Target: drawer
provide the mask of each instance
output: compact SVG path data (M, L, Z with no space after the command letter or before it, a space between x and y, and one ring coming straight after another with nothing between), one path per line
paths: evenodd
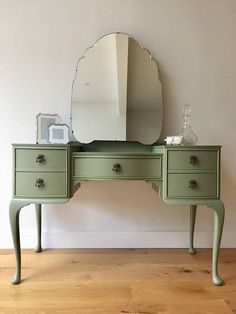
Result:
M30 149L16 148L15 155L15 166L16 170L21 171L27 170L36 171L66 171L67 165L67 149Z
M167 197L187 198L192 197L197 198L195 197L204 198L214 198L218 197L217 174L168 174L167 185Z
M39 173L35 172L36 173L26 172L16 172L15 179L15 196L22 197L22 196L27 197L67 197L67 178L66 173L51 173L43 172ZM42 178L41 184L39 180L37 187L36 181Z
M217 150L186 150L182 151L174 150L170 150L172 151L168 151L168 170L206 170L215 171L217 170L218 152Z
M84 157L76 156L74 159L73 176L80 178L91 179L117 179L121 178L134 179L152 179L161 178L162 174L161 157L132 157L128 158L126 157L122 158L102 157Z

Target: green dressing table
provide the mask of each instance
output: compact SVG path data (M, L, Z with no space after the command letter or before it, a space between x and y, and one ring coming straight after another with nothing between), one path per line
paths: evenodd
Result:
M157 145L156 141L160 136L162 121L162 94L157 65L148 52L130 36L125 34L116 33L105 36L86 52L85 57L81 58L77 65L75 78L72 87L71 126L76 140L68 144L13 144L13 151L13 197L10 204L10 220L16 258L16 274L11 283L19 284L21 280L21 257L19 219L20 210L30 204L36 204L37 238L36 252L41 252L41 204L55 204L68 202L83 183L93 180L142 180L147 182L166 204L186 205L190 206L190 227L189 254L195 254L193 242L195 221L197 205L204 205L214 210L214 229L212 263L212 280L215 285L221 285L223 281L218 274L218 258L224 219L224 207L220 197L220 146L207 146ZM86 63L98 64L98 73L104 72L104 60L97 59L97 55L105 55L105 61L110 54L115 61L115 67L113 62L101 76L96 75L89 77L87 70ZM110 91L109 84L116 82L114 91L105 98L104 93ZM106 112L110 114L109 120Z

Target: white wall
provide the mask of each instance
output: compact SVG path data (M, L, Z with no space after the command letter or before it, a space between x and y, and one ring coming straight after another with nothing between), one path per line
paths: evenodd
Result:
M199 144L222 144L222 197L226 207L226 219L222 246L227 247L236 245L236 192L236 147L234 137L236 133L236 1L231 0L74 0L0 0L0 132L1 140L0 169L1 186L0 195L1 202L0 223L0 248L12 246L8 217L8 205L11 198L11 143L34 143L36 130L35 117L37 113L58 113L68 124L70 102L71 84L74 74L77 58L102 35L115 31L126 32L137 38L144 46L148 48L159 63L164 96L164 128L162 137L178 133L182 125L181 112L183 104L187 101L193 105L192 127L199 137ZM161 202L149 185L142 182L98 182L84 184L71 201L64 205L46 205L43 214L43 247L182 247L188 244L188 208L168 206ZM212 213L210 209L200 206L198 215L196 241L197 246L206 247L211 246L212 232ZM22 247L34 247L35 227L33 207L29 206L21 211Z

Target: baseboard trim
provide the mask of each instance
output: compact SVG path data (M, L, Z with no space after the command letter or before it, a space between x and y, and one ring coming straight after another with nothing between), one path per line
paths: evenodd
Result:
M64 232L50 232L42 232L42 246L45 248L187 248L189 244L189 232L178 231L130 232ZM196 248L208 248L212 247L212 232L201 232L197 231L195 234L195 239L194 243ZM21 237L21 242L22 248L31 248L35 246L35 242L36 232L22 232ZM236 248L236 232L223 232L223 235L221 247L228 248ZM0 242L0 248L12 248L12 244Z

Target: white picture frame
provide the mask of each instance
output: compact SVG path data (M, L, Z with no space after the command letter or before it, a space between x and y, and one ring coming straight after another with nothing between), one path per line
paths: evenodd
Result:
M37 130L36 133L36 143L41 144L47 144L49 143L48 138L49 140L49 131L48 129L49 125L55 124L59 124L61 121L61 119L59 115L55 114L49 114L39 113L36 117Z
M69 138L69 126L66 124L50 124L48 128L49 132L49 136L48 140L50 144L65 144L69 143L70 139Z

